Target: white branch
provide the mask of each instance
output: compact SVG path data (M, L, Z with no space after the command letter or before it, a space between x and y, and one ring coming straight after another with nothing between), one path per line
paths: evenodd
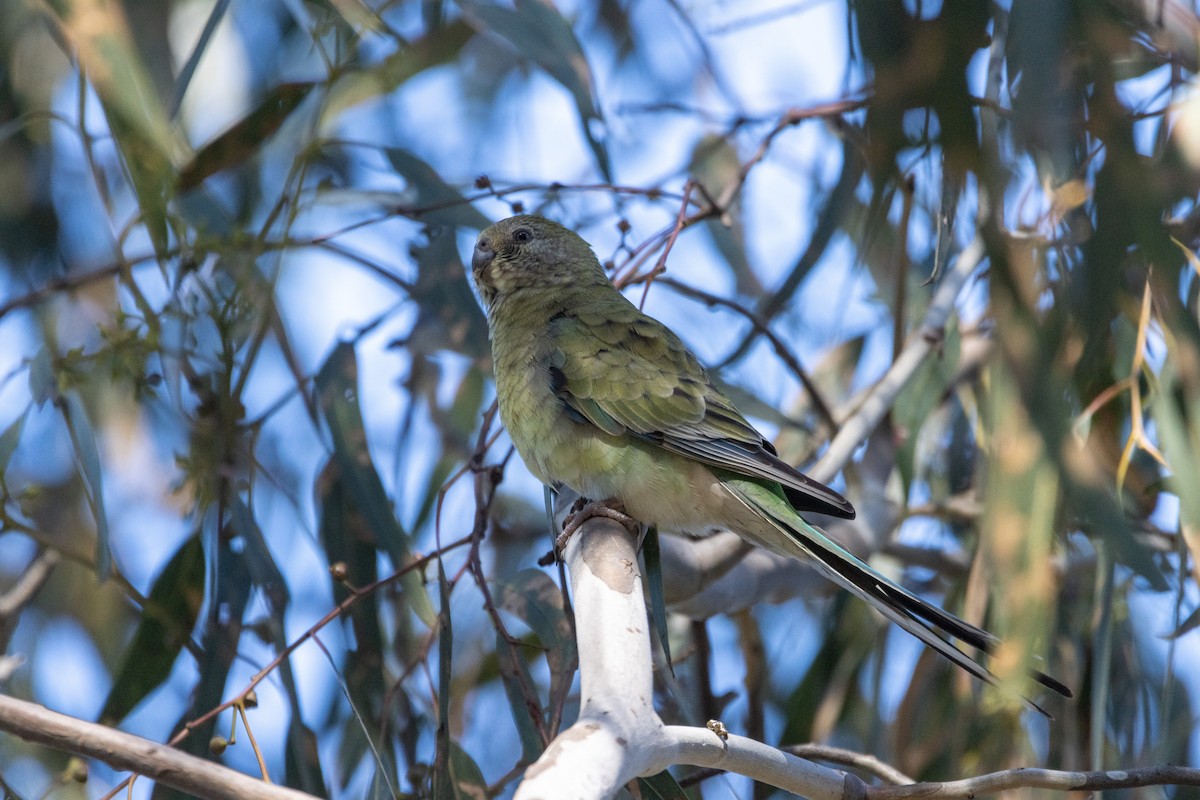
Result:
M592 518L568 541L565 556L571 579L578 643L580 678L580 715L575 723L556 737L536 763L528 768L515 800L603 800L636 777L656 774L674 763L732 770L769 784L821 800L843 797L847 776L737 735L724 738L707 729L664 725L653 707L652 665L647 615L634 538L619 524L606 518Z
M829 594L835 587L807 563L754 547L732 532L725 531L698 539L680 535L661 535L659 539L665 601L671 611L696 620L737 612L763 602L778 603L797 597L809 598ZM870 557L877 548L876 540L867 529L867 518L860 520L836 520L825 532L852 552L863 558ZM890 517L873 521L883 529L890 530L895 521Z
M702 539L694 540L672 535L659 536L665 600L671 611L698 620L739 611L762 602L779 603L797 596L809 597L829 591L833 585L805 563L750 546L734 533L724 532ZM706 556L719 548L726 549L740 560L720 571L704 569Z
M960 292L983 258L985 245L978 234L961 254L937 287L920 327L911 334L903 350L884 376L871 390L858 408L840 427L826 451L809 472L814 479L826 483L848 462L854 450L866 439L892 407L897 396L927 357L943 341L945 326L950 317Z
M119 770L132 771L184 792L206 800L315 800L312 795L262 781L213 762L192 756L174 748L105 726L81 720L52 711L40 705L0 695L0 729L23 739L67 752L100 760Z

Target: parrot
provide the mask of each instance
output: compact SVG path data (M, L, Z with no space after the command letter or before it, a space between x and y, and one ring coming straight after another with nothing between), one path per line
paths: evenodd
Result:
M773 553L810 562L828 579L869 603L884 616L975 677L993 685L998 680L990 670L939 634L944 633L988 654L996 649L998 637L928 602L878 572L800 516L805 512L854 519L855 509L841 494L789 466L716 385L700 362L668 327L644 313L613 285L589 244L571 229L541 216L522 214L493 223L479 234L470 260L473 279L486 312L500 418L521 458L535 477L553 489L568 488L642 524L699 536L726 529ZM1068 698L1071 689L1050 676L1033 671L1034 680ZM1026 698L1026 704L1048 717L1047 711Z

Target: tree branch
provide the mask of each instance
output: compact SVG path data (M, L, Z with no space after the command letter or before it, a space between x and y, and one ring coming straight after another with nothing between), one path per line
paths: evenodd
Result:
M312 795L262 781L219 764L189 755L172 747L101 725L81 720L49 710L40 705L0 695L0 729L28 741L103 761L116 769L132 771L205 800L314 800Z
M653 706L652 664L648 623L634 538L619 524L606 518L592 518L568 541L565 555L574 596L580 672L580 712L577 721L553 740L540 759L528 768L515 800L598 800L609 797L635 777L655 774L676 763L732 770L769 784L816 799L831 800L843 797L847 776L746 738L717 733L709 729L664 725Z
M1038 788L1062 791L1089 791L1147 786L1174 785L1200 786L1200 769L1167 765L1123 770L1103 770L1082 772L1021 768L987 774L967 779L938 783L918 783L905 786L882 786L868 788L866 796L868 800L901 800L918 797L922 798L963 799L1019 788Z
M848 462L854 450L866 439L892 407L897 396L931 352L943 342L945 328L961 290L984 257L984 245L981 237L976 236L962 253L936 290L920 327L911 334L903 350L883 377L866 396L856 411L844 421L826 451L808 473L816 480L826 483Z

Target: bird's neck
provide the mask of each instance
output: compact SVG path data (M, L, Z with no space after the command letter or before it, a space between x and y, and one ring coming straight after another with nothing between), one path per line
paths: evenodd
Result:
M488 318L494 335L497 330L511 325L527 330L532 326L544 326L556 317L560 316L588 303L595 290L587 286L571 286L552 285L548 286L527 287L511 292L497 294L489 305Z

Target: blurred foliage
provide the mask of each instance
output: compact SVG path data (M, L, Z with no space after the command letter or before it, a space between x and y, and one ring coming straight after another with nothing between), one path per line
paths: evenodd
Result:
M1196 657L1200 566L1200 96L1193 87L1200 20L1179 0L854 1L811 5L496 2L272 3L0 0L0 335L7 358L0 402L0 586L11 586L43 550L62 555L44 589L0 624L9 653L26 657L4 689L255 771L250 743L210 754L209 740L238 719L254 728L273 780L327 797L502 797L575 712L573 620L558 570L533 568L549 545L540 498L492 420L486 328L459 255L479 228L513 211L547 213L585 232L618 281L694 343L741 405L779 435L780 452L799 464L814 457L911 341L936 341L845 475L871 550L916 588L1007 640L991 662L1006 686L985 692L927 652L915 655L866 607L845 599L692 624L658 619L675 671L663 670L659 701L667 722L702 724L709 715L776 745L818 740L875 753L916 779L943 779L1017 766L1116 768L1185 761L1200 745L1186 699L1200 687L1176 666ZM70 768L64 758L11 740L0 755L2 785L12 796L38 796ZM933 291L973 237L986 251L946 330L921 326ZM761 36L798 37L815 14L844 40L825 44L820 81L777 45L772 63L749 58ZM1075 701L1046 700L1055 723L1027 723L1016 697L1032 662L1076 688ZM686 796L668 775L643 781L642 796ZM717 796L726 788L678 772L688 797ZM783 647L799 619L808 621L801 649ZM91 780L111 788L124 778L95 765ZM88 676L55 669L74 652Z

